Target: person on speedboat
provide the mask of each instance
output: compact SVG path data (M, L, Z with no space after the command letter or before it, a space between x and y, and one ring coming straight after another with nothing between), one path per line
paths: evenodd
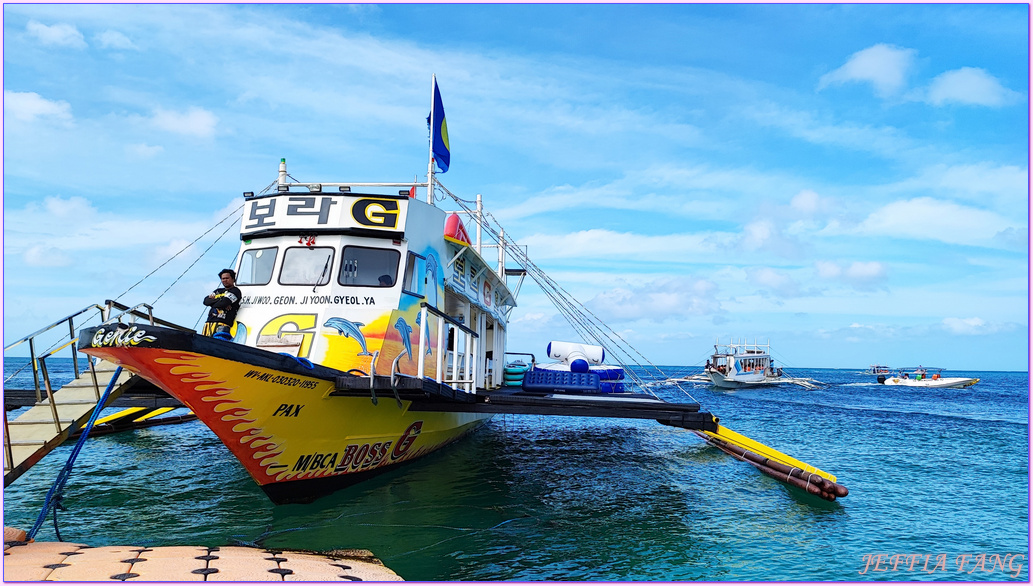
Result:
M235 285L235 271L228 269L223 269L219 274L222 285L203 299L203 304L210 307L208 317L203 330L203 335L209 336L225 340L231 340L230 331L239 308L242 295L240 290Z

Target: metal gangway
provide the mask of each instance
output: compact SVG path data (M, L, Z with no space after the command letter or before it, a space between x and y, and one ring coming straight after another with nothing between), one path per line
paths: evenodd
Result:
M29 362L26 366L32 369L36 403L14 420L8 420L6 405L4 411L4 486L6 487L87 423L116 371L115 365L102 361L95 361L86 356L80 356L76 348L78 340L75 323L78 317L82 322L100 316L102 323L134 323L139 319L145 319L152 325L157 324L189 331L193 330L153 317L153 307L144 303L130 307L108 299L104 304L92 304L4 347L5 359L8 352L24 343L29 345ZM53 388L46 361L67 348L71 350L74 379L59 389ZM138 381L138 376L123 370L113 384L105 408ZM38 355L37 342L48 336L60 336L54 347ZM67 324L68 334L54 332ZM80 372L80 358L85 365Z

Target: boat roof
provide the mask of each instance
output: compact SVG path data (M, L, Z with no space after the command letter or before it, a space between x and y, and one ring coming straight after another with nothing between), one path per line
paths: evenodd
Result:
M714 346L715 350L713 355L732 356L742 356L757 357L768 356L770 353L770 343L760 344L756 342L750 343L742 341L731 341L725 345L717 341Z

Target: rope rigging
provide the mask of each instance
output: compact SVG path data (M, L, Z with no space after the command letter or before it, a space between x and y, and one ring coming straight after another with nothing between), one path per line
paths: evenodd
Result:
M116 297L115 300L117 301L169 263L174 259L183 253L209 233L231 217L242 211L244 204L242 203L236 209L192 241L175 254ZM213 247L209 246L187 269L172 283L174 284L206 253ZM222 235L215 242L222 238L226 232L225 230ZM168 289L157 298L159 299Z
M57 510L62 509L61 503L63 498L63 491L70 475L75 462L93 427L98 416L105 406L118 378L122 371L122 367L118 366L115 370L105 391L83 429L66 463L60 471L57 478L46 495L42 509L33 527L28 533L28 538L33 540L43 524L50 509L54 509L54 526L57 539L62 541L57 526Z
M548 275L529 258L525 249L506 237L497 219L489 212L480 212L481 228L508 254L522 266L573 329L586 340L591 340L596 344L605 348L616 360L635 384L652 394L643 376L630 366L638 366L652 379L660 380L669 378L659 367L654 364L629 342ZM475 203L458 197L435 179L435 187L449 196L468 214L477 217L477 211L468 204ZM691 398L690 394L683 388L678 386L680 390ZM645 368L647 364L651 369Z
M243 203L226 216L170 257L149 273L113 299L118 302L127 294L186 251L218 227L241 212L244 207ZM202 259L229 231L235 224L230 222L224 231L178 276L150 303L152 307ZM4 379L5 384L31 365L31 361L16 369ZM64 336L50 345L42 354L47 355L64 342ZM101 316L99 311L78 325L82 328ZM276 180L264 189L268 191L276 182Z

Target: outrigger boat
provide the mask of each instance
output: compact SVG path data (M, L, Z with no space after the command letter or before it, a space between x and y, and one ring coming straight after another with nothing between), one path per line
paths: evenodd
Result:
M607 393L609 401L601 408L599 375L531 368L517 392L492 393L504 388L507 321L516 299L505 278L522 275L523 270L489 266L481 254L482 242L472 242L459 216L409 196L412 184L296 183L288 181L286 162L281 159L276 191L266 194L245 193L237 283L243 296L230 341L165 327L116 324L83 329L78 349L136 372L182 402L221 439L275 503L303 502L355 483L436 450L468 434L500 412L584 414L622 409L691 429L717 431L717 420L694 404L673 404L642 393ZM559 399L576 393L580 401Z
M897 369L895 376L884 372L878 375L877 380L881 385L934 388L964 388L978 383L980 379L965 377L942 377L943 368L919 366L915 367Z
M274 503L307 502L427 455L471 433L500 413L651 419L696 432L713 445L751 463L767 474L831 501L847 492L834 476L721 427L717 419L694 402L670 403L629 384L604 388L597 372L540 368L533 355L519 367L507 358L508 319L525 275L558 289L483 213L479 194L475 210L435 180L433 154L426 183L298 182L287 174L286 161L281 159L277 179L266 193L244 192L236 284L244 295L229 340L203 336L193 331L145 324L108 323L80 331L78 349L138 374L178 399L217 435ZM461 209L450 213L435 206L435 191L452 197ZM482 254L489 247L498 249L498 262L489 264ZM426 187L426 201L415 198L416 187ZM512 256L524 266L506 267L507 256ZM586 349L567 347L567 358ZM498 245L481 242L485 231ZM598 340L591 329L581 334ZM474 229L468 232L463 215Z
M762 345L756 343L752 344L742 341L731 341L727 344L715 343L714 352L704 368L704 373L714 385L722 388L735 389L759 385L776 384L783 382L783 372L781 368L776 368L770 355L770 343Z
M770 344L750 344L744 341L731 341L727 344L715 343L713 353L707 361L701 372L687 376L666 379L665 383L706 383L725 389L739 389L770 385L792 384L809 390L827 386L826 383L810 378L792 376L780 367L776 368L770 354Z

